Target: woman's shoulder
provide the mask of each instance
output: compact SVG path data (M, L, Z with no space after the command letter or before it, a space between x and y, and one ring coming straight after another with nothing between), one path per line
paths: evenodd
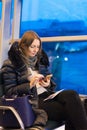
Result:
M10 60L8 59L7 59L3 61L3 64L1 68L14 68Z

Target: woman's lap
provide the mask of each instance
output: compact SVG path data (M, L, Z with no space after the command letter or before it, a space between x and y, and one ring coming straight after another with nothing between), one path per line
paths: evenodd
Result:
M79 99L79 98L77 93L75 91L71 90L65 90L63 91L54 98L50 100L44 101L43 102L43 97L40 96L39 101L39 106L47 112L49 118L57 121L59 120L63 120L66 119L67 115L68 115L68 111L71 111L72 112L73 107L75 107L76 104L77 107L77 104L74 103L76 102L76 97L77 99L77 103ZM72 110L69 110L70 109Z

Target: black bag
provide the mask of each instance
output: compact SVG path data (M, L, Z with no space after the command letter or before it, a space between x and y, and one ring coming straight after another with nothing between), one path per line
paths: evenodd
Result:
M22 96L24 97L19 97L13 98L9 99L11 98L6 99L8 98L3 98L3 96L0 100L0 105L6 106L10 106L14 107L20 116L23 122L25 127L28 127L32 125L35 119L35 116L33 111L32 108L31 104L29 102L29 97L27 96ZM19 124L16 118L13 113L9 110L7 111L8 110L4 111L6 110L0 110L0 126L9 127L11 128L16 127L14 128L19 127Z

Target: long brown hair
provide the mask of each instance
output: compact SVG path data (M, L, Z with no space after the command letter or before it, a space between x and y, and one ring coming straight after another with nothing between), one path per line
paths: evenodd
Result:
M37 33L36 33L33 31L28 31L26 32L25 32L21 39L21 41L19 43L19 48L22 53L22 59L27 66L28 66L29 62L29 60L26 56L26 51L35 39L38 39L40 41L40 45L39 50L37 54L35 65L35 66L39 66L37 65L40 59L41 51L42 51L42 47L41 40Z
M40 41L40 46L38 54L39 53L40 53L42 48L40 36L39 38L38 34L33 31L29 31L25 32L21 39L19 43L19 47L26 56L26 49L28 49L28 48L36 38L37 39Z

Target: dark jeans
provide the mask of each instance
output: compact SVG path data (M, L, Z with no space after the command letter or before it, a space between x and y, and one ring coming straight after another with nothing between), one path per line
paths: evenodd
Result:
M65 121L65 126L66 130L87 130L87 119L85 110L83 105L80 99L78 94L75 91L71 90L64 90L53 99L47 101L43 101L43 99L47 97L48 94L46 93L40 95L39 98L39 104L40 108L44 109L47 113L48 115L48 119L50 120L59 121L57 122L64 121Z

